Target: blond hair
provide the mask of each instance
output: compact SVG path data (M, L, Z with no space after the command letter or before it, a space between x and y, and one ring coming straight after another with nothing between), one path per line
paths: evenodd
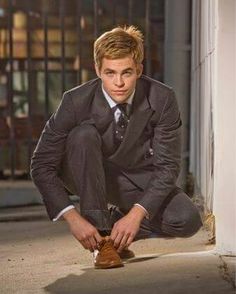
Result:
M104 57L110 59L116 59L126 57L130 55L133 59L136 64L142 63L144 57L143 38L143 34L136 27L132 26L124 27L117 27L101 35L94 43L94 61L96 66L101 70L102 60Z

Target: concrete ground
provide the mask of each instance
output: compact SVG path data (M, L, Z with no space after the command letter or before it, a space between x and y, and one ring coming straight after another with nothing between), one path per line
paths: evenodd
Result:
M207 234L203 229L194 236L186 239L149 239L136 242L131 245L131 249L135 251L136 257L127 262L124 268L120 268L108 270L97 270L93 269L92 255L81 247L69 232L66 224L62 220L52 224L47 218L44 207L39 206L15 208L0 209L0 294L6 294L17 293L21 294L28 293L79 293L83 294L92 293L114 294L119 293L133 294L146 293L154 294L190 293L213 294L236 293L235 286L235 257L219 256L214 251L212 245L206 245L208 238Z

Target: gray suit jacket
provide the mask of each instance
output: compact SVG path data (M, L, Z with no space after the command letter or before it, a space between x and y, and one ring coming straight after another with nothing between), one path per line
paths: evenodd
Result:
M88 122L94 124L102 136L104 144L104 155L106 159L114 164L134 183L144 191L144 195L139 203L148 211L151 219L157 213L165 199L174 188L178 176L180 165L180 129L181 123L179 111L173 90L165 85L143 75L137 82L132 114L123 140L119 148L114 154L105 156L110 134L105 131L109 122L113 119L110 108L102 93L100 79L93 80L66 92L57 110L51 117L46 124L33 155L31 165L31 176L43 197L50 218L55 217L62 209L71 204L70 200L59 175L65 149L66 140L69 133L75 126Z

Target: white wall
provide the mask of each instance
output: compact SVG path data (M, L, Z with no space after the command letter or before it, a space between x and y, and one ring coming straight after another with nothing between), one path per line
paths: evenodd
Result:
M217 20L216 9L216 1L208 0L192 0L192 51L191 74L191 100L190 123L191 130L190 135L190 171L194 175L195 181L195 194L202 197L205 207L205 213L212 213L213 207L213 199L214 163L213 158L214 150L213 117L212 102L214 95L215 73L216 49L216 28L215 24Z
M214 213L216 220L216 249L222 254L236 254L236 0L218 0L218 13L216 58L216 70L215 95L213 100L214 122L214 144L215 148L214 173Z
M216 250L221 254L236 254L236 55L236 0L192 0L192 60L191 83L191 128L190 171L194 174L199 194L203 197L205 205L205 212L214 214L216 223Z

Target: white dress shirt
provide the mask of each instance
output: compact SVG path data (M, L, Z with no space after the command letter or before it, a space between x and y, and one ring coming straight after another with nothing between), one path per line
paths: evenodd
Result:
M118 103L114 101L104 89L102 85L102 89L104 96L108 103L111 108L115 107ZM68 206L59 212L59 213L53 220L53 221L57 221L63 214L72 209L76 207L74 205L70 205ZM117 122L121 113L121 111L118 107L117 109L114 113L114 117L116 122ZM135 92L135 89L132 94L130 96L125 102L131 105L132 104ZM148 218L148 213L146 209L141 205L137 203L135 203L134 206L137 206L141 208L145 211L146 215L146 218Z

